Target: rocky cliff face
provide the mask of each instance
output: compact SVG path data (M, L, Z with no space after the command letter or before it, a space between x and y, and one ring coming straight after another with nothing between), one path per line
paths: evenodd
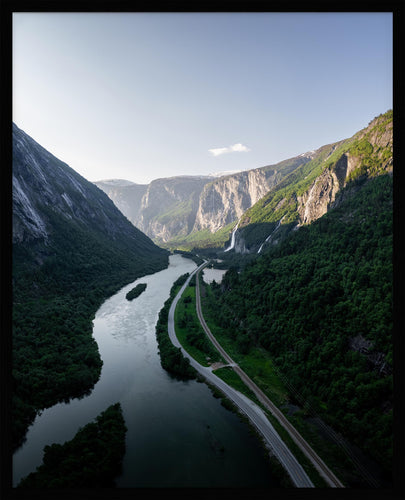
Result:
M186 176L179 176L154 180L148 185L139 185L135 184L123 185L121 181L99 181L95 184L104 190L126 217L137 227L157 242L166 242L175 236L188 234L192 229L197 211L199 196L206 184L211 181L212 177Z
M315 151L310 162L298 168L272 189L242 216L239 228L235 236L235 251L242 253L249 251L258 251L264 245L278 241L279 236L294 228L310 223L321 217L330 209L339 206L348 192L342 190L351 181L361 177L366 179L386 173L392 173L393 165L393 133L392 110L371 121L369 125L351 138L330 145L324 146ZM272 232L271 239L264 234L266 230ZM276 231L269 225L280 223Z
M141 253L146 257L148 252L161 252L151 240L133 226L122 214L108 197L92 183L85 179L67 165L56 158L13 124L13 173L12 177L13 187L12 191L13 201L13 243L16 245L39 241L43 242L50 252L55 236L66 230L67 224L86 232L90 237L97 234L109 238L111 246L124 244Z
M256 169L221 178L205 186L199 200L199 204L193 229L195 231L200 231L206 229L213 233L240 218L242 214L262 197L266 194L269 189L283 176L276 171L265 171L262 169Z
M309 162L312 154L308 153L272 166L268 166L248 171L239 172L217 178L185 176L159 179L152 181L148 186L130 185L120 185L120 181L99 181L95 184L102 188L132 223L156 241L164 243L176 238L184 238L199 231L207 230L212 233L235 221L250 207L287 174L302 164Z
M138 219L142 204L142 199L146 192L149 185L146 185L133 183L129 181L118 179L108 180L95 182L96 185L105 192L118 208L134 225L138 227L139 223Z
M347 154L343 154L334 166L325 170L314 182L310 188L301 196L297 196L297 209L300 219L303 224L308 224L325 214L334 201L338 192L344 186L348 174L353 168L353 166L349 167Z
M383 114L371 122L369 126L355 135L347 151L343 153L335 163L325 169L304 194L297 197L297 209L301 224L308 224L322 216L332 207L336 206L335 200L339 191L346 186L349 180L357 175L371 175L384 172L392 172L393 160L393 135L392 120L387 120Z

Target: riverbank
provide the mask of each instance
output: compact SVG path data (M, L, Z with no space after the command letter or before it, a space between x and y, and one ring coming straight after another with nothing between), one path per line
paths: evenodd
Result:
M302 467L291 452L286 446L260 408L254 403L238 391L236 391L229 385L225 383L212 372L212 368L204 367L193 358L187 352L181 345L177 337L175 329L175 312L177 304L193 276L190 276L175 297L169 310L168 323L168 331L170 339L175 346L180 348L185 357L189 359L192 366L211 384L215 385L228 398L235 404L238 409L244 413L259 431L272 449L273 453L282 464L296 487L313 487L313 484ZM203 319L199 314L199 319L208 336L209 334ZM218 346L218 348L227 361L231 358ZM204 263L193 272L193 275L199 272L206 264Z
M290 388L287 381L281 378L273 363L271 356L263 349L252 346L245 350L236 335L232 336L225 332L210 304L214 299L211 287L205 285L204 281L200 277L200 285L205 291L202 295L202 304L205 319L215 337L231 356L248 375L278 407L304 438L316 451L345 484L355 487L363 487L368 485L361 474L365 472L360 460L367 460L359 455L359 451L353 452L343 438L337 439L336 433L325 425L320 418L307 407L305 409L295 405L290 404ZM289 435L271 414L267 412L267 416L282 437L300 461L316 486L325 488L325 482L314 469L307 457L302 453ZM216 371L217 376L222 376L224 369ZM240 391L245 393L241 384L236 384Z
M275 488L280 486L275 479L260 445L239 417L222 406L220 400L213 398L209 386L194 380L183 380L172 375L162 368L156 336L156 321L174 283L181 275L193 272L196 267L194 262L179 255L170 256L169 268L129 284L104 302L95 315L93 332L103 363L100 379L89 396L56 405L44 411L29 429L26 443L13 455L13 484L17 485L20 479L36 469L42 461L44 447L53 443L61 444L72 439L79 429L93 420L108 407L119 400L127 428L126 439L126 451L123 461L122 473L116 480L118 488ZM126 293L143 281L148 287L140 296L132 301L125 300Z

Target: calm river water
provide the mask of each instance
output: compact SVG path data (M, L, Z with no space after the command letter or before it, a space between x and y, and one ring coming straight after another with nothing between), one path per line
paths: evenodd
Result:
M215 399L206 385L195 381L178 381L161 368L155 331L158 314L169 294L173 282L181 275L196 268L193 262L178 255L170 256L170 264L167 269L139 279L125 287L103 304L96 314L93 333L104 363L100 378L90 396L55 405L38 416L27 434L27 441L13 456L13 486L42 463L43 446L54 443L62 443L72 438L79 428L87 424L110 405L117 402L121 403L127 427L126 448L122 474L117 480L117 486L126 488L193 487L277 487L278 483L271 475L265 454L258 441L236 415L222 407L219 400ZM136 283L147 283L147 288L138 298L130 302L124 296Z

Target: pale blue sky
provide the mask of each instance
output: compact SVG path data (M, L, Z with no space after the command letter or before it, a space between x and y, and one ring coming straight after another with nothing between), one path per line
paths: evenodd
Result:
M66 13L14 13L13 21L13 121L38 142L89 180L121 178L144 184L158 177L208 174L212 172L255 168L274 163L350 136L365 126L376 116L392 108L392 13L110 13L106 14Z

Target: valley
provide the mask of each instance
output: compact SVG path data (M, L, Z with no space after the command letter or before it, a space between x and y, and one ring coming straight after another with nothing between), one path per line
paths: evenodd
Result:
M163 471L165 462L176 454L176 446L188 453L179 442L172 445L163 437L163 430L149 423L169 412L173 433L179 432L175 407L171 409L162 392L164 386L183 409L192 401L187 428L199 444L203 412L213 416L218 410L196 380L196 369L259 422L260 433L280 434L277 443L269 438L276 459L291 473L282 456L289 456L303 471L291 477L295 486L325 487L325 479L315 478L310 465L280 427L279 420L295 428L339 479L333 486L386 488L392 484L393 436L393 224L393 144L392 111L387 111L350 138L327 145L276 164L217 177L181 176L155 180L144 186L121 180L89 182L13 126L13 449L23 456L28 427L49 409L57 408L75 398L84 409L103 382L103 402L80 418L90 420L119 399L128 429L122 475L116 474L118 487L149 487L154 478L149 474L142 483L141 464L133 455L145 446L159 447L156 435L171 450L161 456L161 485L182 486L180 477L172 481ZM267 487L281 480L267 472L273 469L250 442L236 416L220 413L215 425L221 428L215 439L226 436L225 451L240 432L258 471L254 480ZM186 485L232 485L233 471L245 468L242 444L232 459L228 451L220 466L225 482L214 471L191 471ZM112 402L110 384L115 369L124 360L122 376L129 380L128 366L136 360L146 373L137 371L131 397L125 393ZM214 362L239 366L235 371L257 394L259 405L270 399L276 406L259 410L242 389L222 380L220 372L230 381L235 377ZM103 342L91 334L110 306L111 325L105 324L105 342L121 352L122 360L99 353ZM203 284L197 271L207 265L226 271L220 283ZM218 353L206 338L200 322L227 351ZM346 443L350 453L326 443L333 433ZM145 396L146 387L167 402L156 407L153 399ZM136 415L142 415L142 427L149 444L136 432ZM36 448L37 457L48 438L45 432ZM252 487L246 469L239 481ZM197 410L196 394L202 393L202 410ZM354 448L362 464L353 468ZM159 273L166 273L164 286L159 287ZM130 475L136 467L135 484ZM206 453L219 453L216 446ZM325 438L319 429L329 429ZM225 422L231 422L228 435ZM132 345L124 356L125 346Z
M140 186L120 180L99 181L95 184L105 191L128 219L158 244L169 249L181 248L187 250L209 248L222 249L234 237L235 252L240 253L256 253L273 230L272 241L282 238L292 230L316 220L342 201L339 193L350 181L363 176L370 177L393 172L393 125L392 110L373 119L369 125L350 138L327 145L276 164L220 177L214 180L208 177L175 177L156 180L140 192ZM237 225L238 231L232 233Z

